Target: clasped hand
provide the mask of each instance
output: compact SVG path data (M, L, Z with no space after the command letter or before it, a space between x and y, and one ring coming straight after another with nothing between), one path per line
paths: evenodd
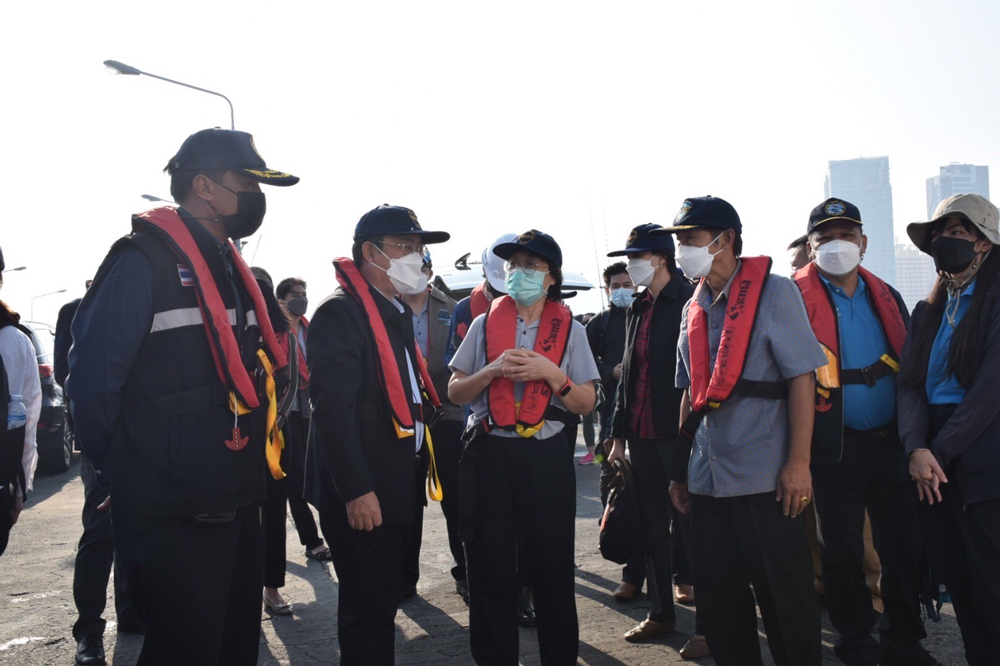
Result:
M489 365L494 377L505 377L515 381L522 382L540 380L559 383L563 376L562 372L557 365L547 358L533 350L523 349L512 349L504 352Z
M948 483L948 479L933 453L928 449L918 449L911 454L909 461L909 473L917 485L919 500L925 500L931 505L942 500L940 489L940 483Z

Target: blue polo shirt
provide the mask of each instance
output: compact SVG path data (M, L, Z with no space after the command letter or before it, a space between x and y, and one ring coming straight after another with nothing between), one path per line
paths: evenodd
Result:
M838 319L841 367L845 369L861 369L872 365L888 352L888 346L881 326L870 304L867 285L860 275L853 297L849 297L843 289L833 284L821 275L821 279L831 295ZM863 384L844 385L844 426L858 430L869 430L883 426L893 421L896 415L896 398L895 373L879 378L873 388Z
M947 370L952 339L957 326L968 311L973 297L975 284L975 280L969 284L958 298L957 307L953 297L949 297L938 331L933 343L929 359L926 383L926 391L929 404L956 404L961 403L967 391L958 381L955 375ZM954 324L950 323L947 313L955 311Z

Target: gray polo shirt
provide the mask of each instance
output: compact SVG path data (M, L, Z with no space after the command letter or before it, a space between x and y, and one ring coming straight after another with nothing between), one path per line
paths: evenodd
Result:
M691 493L716 497L735 497L775 491L777 476L788 459L789 441L788 400L743 397L729 399L718 409L710 410L698 429L692 449L688 473L688 488ZM748 380L765 381L787 380L813 371L827 362L811 328L799 290L788 278L771 273L765 286L759 305L756 323L749 347L743 376ZM732 282L732 277L714 303L709 289L702 290L698 303L707 311L710 360L713 368L719 347ZM690 357L687 324L689 303L685 306L679 340L676 387L690 388Z
M586 336L586 331L583 325L573 320L566 350L560 367L576 385L601 379ZM483 324L486 315L480 315L472 323L466 336L449 365L453 371L457 370L467 375L475 374L487 364ZM516 325L517 349L534 349L540 319L527 326L519 316ZM484 391L472 401L468 425L474 424L488 415L487 391ZM564 427L563 423L547 419L536 438L546 439L560 432ZM520 438L515 431L495 429L490 433L502 437ZM514 382L515 400L520 401L524 390L524 382ZM550 405L565 410L564 406L557 395L553 395Z

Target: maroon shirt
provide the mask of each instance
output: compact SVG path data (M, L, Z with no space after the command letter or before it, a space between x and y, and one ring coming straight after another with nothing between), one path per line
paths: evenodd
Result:
M632 348L631 362L635 377L628 412L628 425L632 434L642 439L658 439L653 417L652 394L649 378L650 366L649 344L652 319L653 300L647 292L641 303L637 304L641 309Z

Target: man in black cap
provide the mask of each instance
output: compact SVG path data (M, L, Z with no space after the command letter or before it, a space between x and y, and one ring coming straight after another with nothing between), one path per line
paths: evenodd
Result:
M742 257L742 225L736 210L726 201L711 196L686 199L670 227L653 233L675 233L679 245L675 259L687 278L700 281L684 312L678 346L676 386L687 390L681 404L682 436L692 443L689 464L676 464L669 492L677 509L691 514L698 611L712 655L720 666L761 664L754 600L759 604L772 656L777 666L817 666L821 663L819 602L813 585L811 557L799 514L813 500L809 468L813 418L814 370L827 362L809 325L799 292L788 278L770 274L770 257Z
M116 242L103 262L73 321L68 384L78 441L95 468L98 482L110 486L115 538L126 579L126 590L147 631L139 664L254 664L258 658L264 539L260 505L265 495L265 473L281 479L280 445L266 407L274 397L274 375L287 364L274 336L260 289L232 241L253 234L264 220L265 200L258 184L294 185L299 178L267 168L249 133L211 128L190 135L164 170L171 176L171 193L180 208L160 207L132 217L132 233ZM103 664L103 650L99 637L77 656L77 664Z
M915 666L939 664L919 643L926 635L921 618L920 589L920 562L922 551L917 515L916 484L899 472L907 465L896 422L896 376L910 318L899 292L861 266L867 244L858 207L842 199L830 198L815 207L808 218L807 232L811 262L795 274L813 330L829 361L816 371L815 420L812 450L812 471L819 528L824 585L831 620L840 635L834 651L848 666ZM881 593L884 612L879 620L863 570L865 509L870 513L882 570ZM881 646L870 635L878 623Z
M366 213L355 226L353 259L341 258L334 260L339 286L317 309L307 339L313 431L308 451L305 497L319 509L322 528L330 547L339 582L338 635L343 666L392 664L394 660L394 623L407 546L424 485L415 483L415 468L423 462L425 431L438 402L428 370L416 345L411 310L398 297L426 286L423 262L425 245L447 241L449 233L423 230L412 209L385 204Z
M646 619L625 634L626 641L640 642L674 630L675 620L672 581L670 522L673 514L669 497L661 491L669 484L677 439L677 418L683 393L662 369L674 366L682 310L695 289L676 274L674 242L672 236L651 234L659 225L644 224L633 228L623 250L612 252L609 256L628 256L628 274L637 287L644 288L628 307L626 318L626 337L621 379L611 427L612 447L608 457L610 463L624 459L626 444L630 454L644 530L645 562L649 601L649 611ZM681 519L677 527L688 533L686 541L690 542L690 520Z

